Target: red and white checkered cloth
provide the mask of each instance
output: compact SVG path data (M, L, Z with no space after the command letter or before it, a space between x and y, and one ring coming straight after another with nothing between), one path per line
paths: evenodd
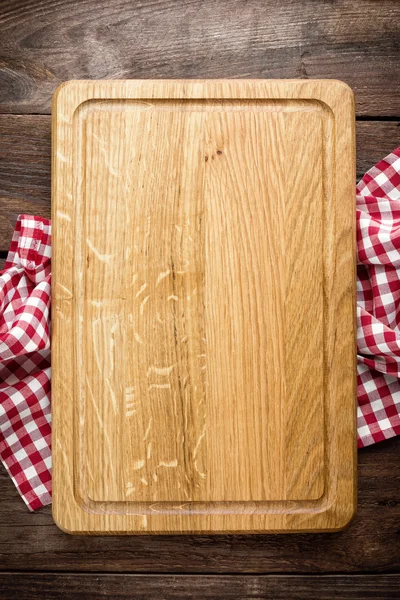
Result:
M358 254L357 309L358 377L357 395L358 399L358 446L363 447L400 434L400 238L400 147L367 172L357 186L357 246Z
M50 279L51 231L50 222L38 217L23 216L19 216L5 270L0 276L0 457L29 508L34 510L51 502L51 434L49 333L50 325ZM358 380L357 384L358 406L358 446L363 447L400 434L400 147L369 171L357 185L357 237L358 259L357 300L358 335Z
M30 511L51 503L51 417L50 394L50 339L51 231L50 222L42 218L23 215L18 219L4 271L0 274L0 457Z

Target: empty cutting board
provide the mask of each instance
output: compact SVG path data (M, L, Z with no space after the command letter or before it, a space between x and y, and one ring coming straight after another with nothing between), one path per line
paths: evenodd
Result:
M55 95L53 118L53 310L52 370L54 486L53 515L60 528L72 533L125 533L315 531L342 529L355 512L355 170L353 93L338 81L72 81L61 86Z

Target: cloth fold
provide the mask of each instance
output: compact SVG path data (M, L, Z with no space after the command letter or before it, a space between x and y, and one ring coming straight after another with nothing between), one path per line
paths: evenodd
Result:
M358 256L357 279L357 335L358 357L358 382L357 389L358 407L357 420L359 448L400 434L400 241L400 146L367 172L357 186L357 252Z
M51 230L50 222L39 217L21 215L18 219L4 270L0 276L0 458L29 509L34 510L51 502L51 418L50 395L50 340Z

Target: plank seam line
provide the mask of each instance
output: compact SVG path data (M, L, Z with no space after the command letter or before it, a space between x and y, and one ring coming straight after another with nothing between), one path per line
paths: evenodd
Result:
M162 577L166 576L183 577L212 577L216 578L221 577L262 577L266 578L271 577L290 577L294 578L309 577L318 577L322 578L337 577L346 577L350 578L359 576L366 577L375 577L379 576L400 577L400 572L392 571L373 571L337 572L333 571L315 572L299 571L277 572L257 572L253 573L236 571L234 572L205 572L160 571L148 571L126 572L101 571L51 570L0 570L0 576L5 575L25 574L26 575L47 575L102 576L118 576L122 577L149 576Z
M400 122L400 117L398 116L379 116L359 115L361 116L356 116L356 121L362 122L365 121L388 122Z

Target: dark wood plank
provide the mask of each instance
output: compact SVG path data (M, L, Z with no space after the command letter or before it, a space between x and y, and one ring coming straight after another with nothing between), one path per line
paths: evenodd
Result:
M167 600L188 598L205 600L218 598L228 600L244 599L261 600L305 600L350 600L372 598L376 600L393 600L400 596L400 575L309 576L279 575L254 576L238 575L229 576L163 575L85 575L73 573L69 574L21 574L10 573L0 576L0 595L5 600L55 600L78 597L82 600L97 600L101 598L148 600L161 598Z
M356 125L357 137L357 181L361 178L364 173L380 160L400 145L400 122L388 121L390 122L378 121L358 121Z
M8 249L17 215L21 213L35 214L50 218L50 188L51 168L50 160L51 142L50 135L51 125L49 116L32 116L0 115L0 251L4 252ZM400 122L362 121L357 123L357 173L358 179L375 163L400 144Z
M73 78L259 78L333 78L345 80L356 91L358 115L400 115L400 96L397 89L400 76L400 3L396 0L360 0L283 2L279 0L186 0L179 2L172 0L144 0L140 2L99 0L40 0L3 0L0 4L0 112L27 113L49 113L51 94L60 82Z
M34 513L29 513L3 468L0 473L0 570L67 571L182 573L228 573L241 572L258 574L294 572L313 573L400 572L400 437L359 451L359 504L357 516L348 528L339 533L321 534L202 536L144 536L100 537L71 536L60 531L52 522L50 506Z
M51 157L51 121L49 116L22 116L0 115L0 252L8 250L17 216L22 213L38 215L50 218Z

